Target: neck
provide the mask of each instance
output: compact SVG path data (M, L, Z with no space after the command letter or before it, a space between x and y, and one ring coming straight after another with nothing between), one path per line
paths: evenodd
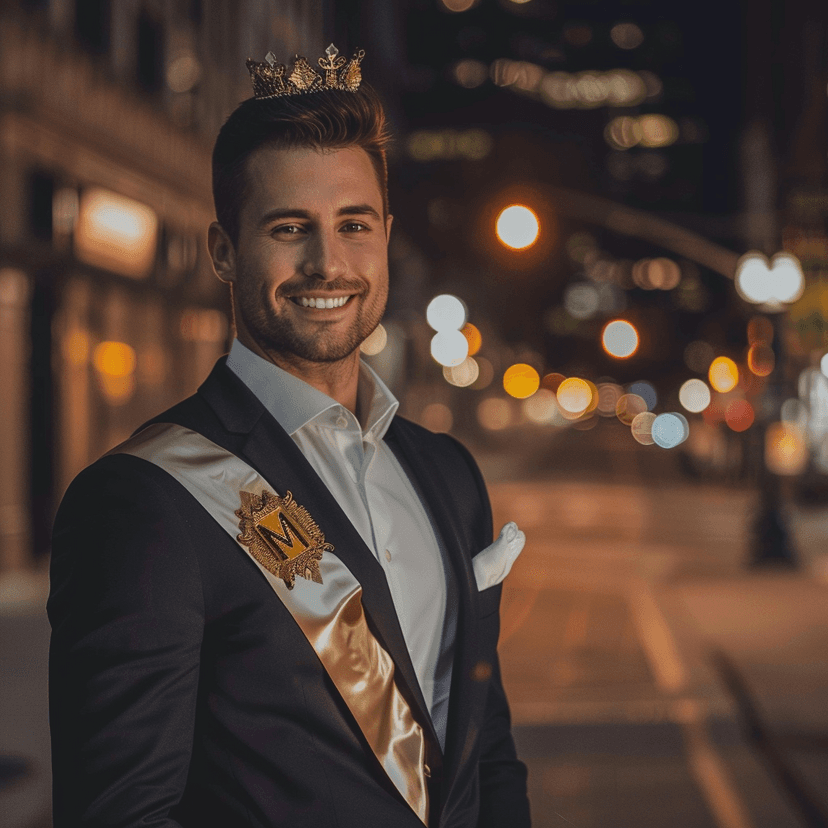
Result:
M308 361L294 355L269 350L262 347L240 330L236 333L241 343L250 350L330 397L357 416L357 395L359 372L359 349L341 360L323 363Z

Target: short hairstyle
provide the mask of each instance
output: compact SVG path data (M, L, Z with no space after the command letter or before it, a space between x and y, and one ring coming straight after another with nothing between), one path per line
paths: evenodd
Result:
M212 156L213 194L217 219L235 246L238 241L240 212L247 185L245 174L246 162L250 155L262 145L280 148L307 147L318 149L340 149L358 146L366 151L374 167L382 195L384 212L388 215L387 172L386 150L390 140L385 113L378 94L364 81L357 91L332 90L266 99L251 98L242 102L229 117L218 134Z

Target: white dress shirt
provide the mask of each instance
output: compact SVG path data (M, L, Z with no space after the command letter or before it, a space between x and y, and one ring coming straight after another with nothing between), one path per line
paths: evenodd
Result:
M399 404L374 371L363 362L360 366L357 407L362 423L349 410L309 384L265 360L234 339L226 365L245 383L299 447L383 568L411 659L440 742L444 748L456 622L456 605L450 566L424 507L402 467L383 439Z

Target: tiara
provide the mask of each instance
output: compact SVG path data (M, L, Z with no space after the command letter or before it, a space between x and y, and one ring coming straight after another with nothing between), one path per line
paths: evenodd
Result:
M272 51L268 52L263 63L247 59L246 64L251 77L255 99L265 99L331 90L357 91L362 81L360 65L365 54L363 49L356 51L350 61L339 55L339 51L332 42L325 51L327 57L320 57L317 62L323 73L317 72L304 57L296 55L289 75L285 65L278 62Z

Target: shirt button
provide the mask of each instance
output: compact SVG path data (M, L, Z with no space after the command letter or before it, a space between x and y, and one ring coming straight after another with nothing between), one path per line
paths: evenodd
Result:
M336 421L336 426L339 428L344 428L348 425L348 421L344 414L340 414Z
M391 552L387 549L385 551L385 557L388 562L390 562L392 558Z

